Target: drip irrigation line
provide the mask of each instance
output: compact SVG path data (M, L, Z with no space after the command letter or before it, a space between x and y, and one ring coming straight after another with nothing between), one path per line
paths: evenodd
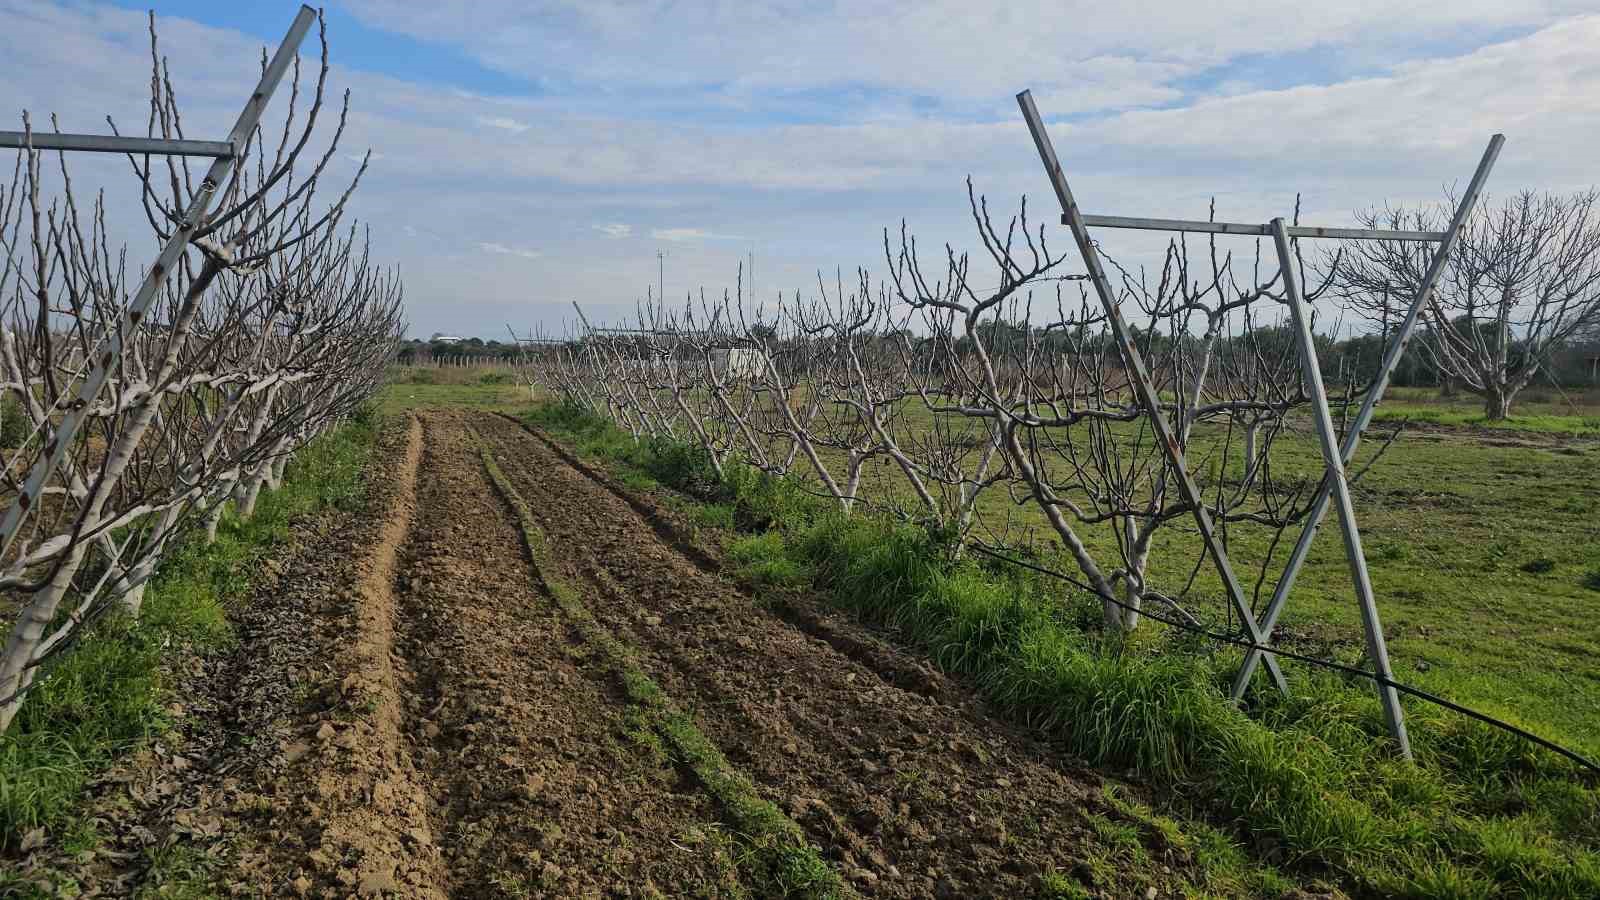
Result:
M977 542L966 542L965 546L992 558L1061 580L1117 606L1174 627L1223 643L1264 652L1370 680L1426 702L1431 703L1504 731L1540 746L1565 758L1594 774L1600 774L1600 765L1573 750L1541 737L1517 726L1423 690L1363 669L1275 647L1160 615L1127 603L1067 574L1001 553Z

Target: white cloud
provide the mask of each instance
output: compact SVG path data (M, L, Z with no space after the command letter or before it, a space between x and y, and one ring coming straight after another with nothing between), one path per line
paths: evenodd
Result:
M741 236L735 235L718 233L696 228L677 227L677 228L652 229L651 238L673 242L693 242L713 240L745 240Z
M501 97L335 67L328 96L352 89L351 116L341 155L382 152L351 204L353 214L372 227L374 260L403 263L410 319L418 329L502 333L504 325L558 324L573 297L623 316L658 276L655 247L636 240L597 241L581 223L611 238L648 236L671 245L664 276L668 295L731 283L740 257L754 247L761 290L807 288L818 268L882 267L879 229L906 217L927 246L973 244L961 179L969 172L999 214L1028 192L1035 222L1050 222L1051 195L1010 94L1031 82L1079 198L1090 212L1196 217L1217 196L1219 216L1242 219L1287 213L1302 190L1308 219L1340 225L1355 206L1435 197L1443 184L1464 182L1492 131L1510 138L1489 189L1578 187L1596 179L1590 148L1600 136L1600 15L1553 22L1564 5L1464 0L1397 17L1377 2L1299 6L1291 16L1276 7L1124 4L1089 15L998 10L983 5L822 15L805 6L772 38L753 33L768 7L637 15L603 1L583 10L513 16L514 4L366 5L368 21L460 46L513 72L532 58L573 90ZM0 0L0 94L37 114L59 111L66 130L99 131L108 112L129 132L147 117L148 44L142 14L88 1ZM221 137L253 82L260 40L164 16L159 25L191 136ZM1259 66L1222 78L1197 98L1184 80L1201 68L1256 54L1311 48L1335 57L1366 45L1391 49L1394 62L1302 87L1268 91ZM82 200L104 184L115 230L136 254L151 242L123 160L88 156L71 160ZM1521 36L1475 49L1421 52L1400 47L1412 35L1472 36L1487 28ZM727 52L696 57L701 38L656 29L678 15L686 32L725 19ZM912 113L897 100L849 93L840 76L886 91L931 94L945 104ZM541 260L539 286L530 289L525 264L492 265L480 253ZM595 104L589 90L644 91L644 101ZM477 262L471 298L461 299L462 267ZM663 72L694 84L658 91ZM1106 234L1107 247L1121 254L1128 235ZM583 28L561 32L562 16L582 18ZM340 61L341 33L330 31L333 61ZM437 11L438 36L426 32L428 9ZM1076 44L1056 38L1069 27L1083 36Z
M513 247L496 242L479 242L477 245L479 249L486 253L515 256L527 259L538 259L544 255L539 251L528 248Z
M451 43L492 68L534 79L558 73L566 80L615 88L632 84L692 89L708 84L735 98L758 92L860 86L934 96L945 102L988 102L1019 90L1022 79L1062 95L1056 107L1061 113L1165 103L1175 94L1174 82L1242 54L1314 51L1335 59L1346 46L1363 58L1427 39L1487 36L1548 25L1563 15L1594 10L1592 0L1474 0L1413 4L1398 16L1391 0L1352 0L1285 7L1252 0L1146 0L1109 4L1092 0L1014 0L1000 5L957 0L880 0L851 4L820 4L791 0L693 4L597 0L539 3L532 12L525 0L354 0L351 11L369 23L423 40Z
M479 116L477 120L479 124L489 127L509 131L513 133L521 133L531 128L530 124L505 116Z

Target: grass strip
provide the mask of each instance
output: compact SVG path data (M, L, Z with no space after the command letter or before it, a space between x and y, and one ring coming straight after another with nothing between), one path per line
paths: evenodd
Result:
M492 483L517 516L520 531L538 577L587 644L600 653L622 683L629 700L641 708L653 728L664 738L680 761L687 766L726 811L745 849L737 861L758 896L829 898L852 895L835 872L806 839L803 829L772 803L760 797L750 779L735 768L683 710L643 671L631 650L593 617L574 588L551 575L543 534L526 503L497 464L488 448L479 448Z

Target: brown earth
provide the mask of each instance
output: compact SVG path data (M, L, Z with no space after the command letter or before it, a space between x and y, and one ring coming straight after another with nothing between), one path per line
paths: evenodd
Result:
M125 858L101 858L96 878L118 896L138 886L151 848L188 847L210 860L222 885L241 896L558 897L755 896L745 876L748 851L727 810L652 733L614 674L543 589L538 575L567 586L764 798L789 815L849 888L869 897L1039 897L1064 880L1097 897L1169 896L1197 874L1187 854L1111 796L1139 797L1139 789L1082 769L1046 744L989 716L968 689L805 595L761 603L720 571L720 551L652 499L634 495L516 423L487 413L437 409L406 421L382 447L366 515L311 526L240 616L240 648L193 677L183 755L159 746L100 785L106 832L124 835ZM487 447L544 530L550 563L537 573L522 547L515 519L485 473L481 449Z
M595 618L638 651L643 666L669 694L695 711L699 726L768 798L785 809L862 893L886 896L1034 895L1047 871L1090 873L1090 859L1124 858L1116 893L1143 891L1130 849L1104 847L1090 817L1122 818L1104 796L1100 777L1064 763L1058 754L984 715L978 702L920 663L856 627L808 607L765 610L715 569L715 552L689 544L669 513L575 468L569 459L506 419L477 416L473 422L556 548L557 577L578 589ZM1161 870L1165 847L1147 848Z

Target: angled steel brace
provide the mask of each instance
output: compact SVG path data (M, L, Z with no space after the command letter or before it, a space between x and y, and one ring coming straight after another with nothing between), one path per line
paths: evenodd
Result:
M1369 656L1378 675L1388 681L1393 677L1381 623L1366 563L1337 434L1330 411L1311 326L1311 316L1302 295L1289 244L1290 239L1283 218L1274 218L1270 225L1284 283L1284 289L1300 353L1306 389L1311 399L1311 413L1325 467L1324 484L1328 485L1339 516L1347 560L1361 612ZM1388 727L1405 759L1411 758L1410 744L1397 694L1393 686L1385 681L1378 683L1378 692Z
M1494 134L1489 142L1465 193L1461 198L1443 240L1435 253L1400 326L1390 340L1376 377L1357 414L1349 424L1340 453L1341 465L1348 466L1353 459L1363 435L1415 331L1421 315L1467 221L1480 198L1485 184L1505 141L1504 134ZM1326 477L1318 490L1300 535L1260 623L1261 630L1270 635L1309 552L1320 524L1327 512L1332 486ZM1252 648L1235 679L1232 690L1233 699L1241 699L1247 690L1256 666L1262 660L1262 652Z
M55 473L88 414L91 405L120 360L130 336L141 328L149 309L195 231L202 224L218 189L226 182L237 159L233 148L245 147L266 106L281 81L318 13L310 7L303 5L237 119L224 144L230 149L227 155L218 155L210 166L198 190L141 283L132 302L109 337L108 347L89 363L89 371L50 438L44 454L31 466L16 501L8 506L0 523L0 556L9 550L31 508L36 504L49 478ZM39 135L33 146L42 148L48 135ZM94 149L64 147L60 149Z
M1125 359L1132 371L1141 406L1148 412L1178 480L1181 493L1194 509L1203 539L1256 646L1250 650L1233 686L1233 698L1242 698L1256 666L1264 662L1280 691L1286 685L1263 635L1270 635L1331 501L1336 505L1343 529L1346 554L1361 611L1369 651L1380 678L1379 693L1390 731L1407 759L1411 754L1403 716L1392 681L1392 673L1345 472L1402 356L1465 223L1475 207L1505 138L1494 134L1446 232L1289 226L1280 218L1262 225L1187 220L1085 215L1078 211L1030 94L1025 90L1017 98L1063 208L1062 222L1072 230ZM1272 237L1280 261L1326 472L1293 552L1266 611L1258 622L1243 605L1243 597L1184 464L1183 456L1160 412L1159 399L1126 328L1086 230L1090 226ZM1289 239L1299 237L1434 242L1439 245L1400 327L1387 345L1379 371L1341 446L1335 432L1315 351L1310 316L1292 266Z
M1110 323L1121 355L1131 374L1140 405L1147 413L1184 501L1191 506L1194 519L1231 602L1254 643L1263 644L1264 639L1198 487L1191 475L1182 449L1170 424L1162 414L1159 396L1127 325L1056 155L1029 91L1017 94L1018 102L1055 191L1097 294ZM1265 660L1270 675L1282 691L1287 692L1287 685L1274 657L1268 655Z

